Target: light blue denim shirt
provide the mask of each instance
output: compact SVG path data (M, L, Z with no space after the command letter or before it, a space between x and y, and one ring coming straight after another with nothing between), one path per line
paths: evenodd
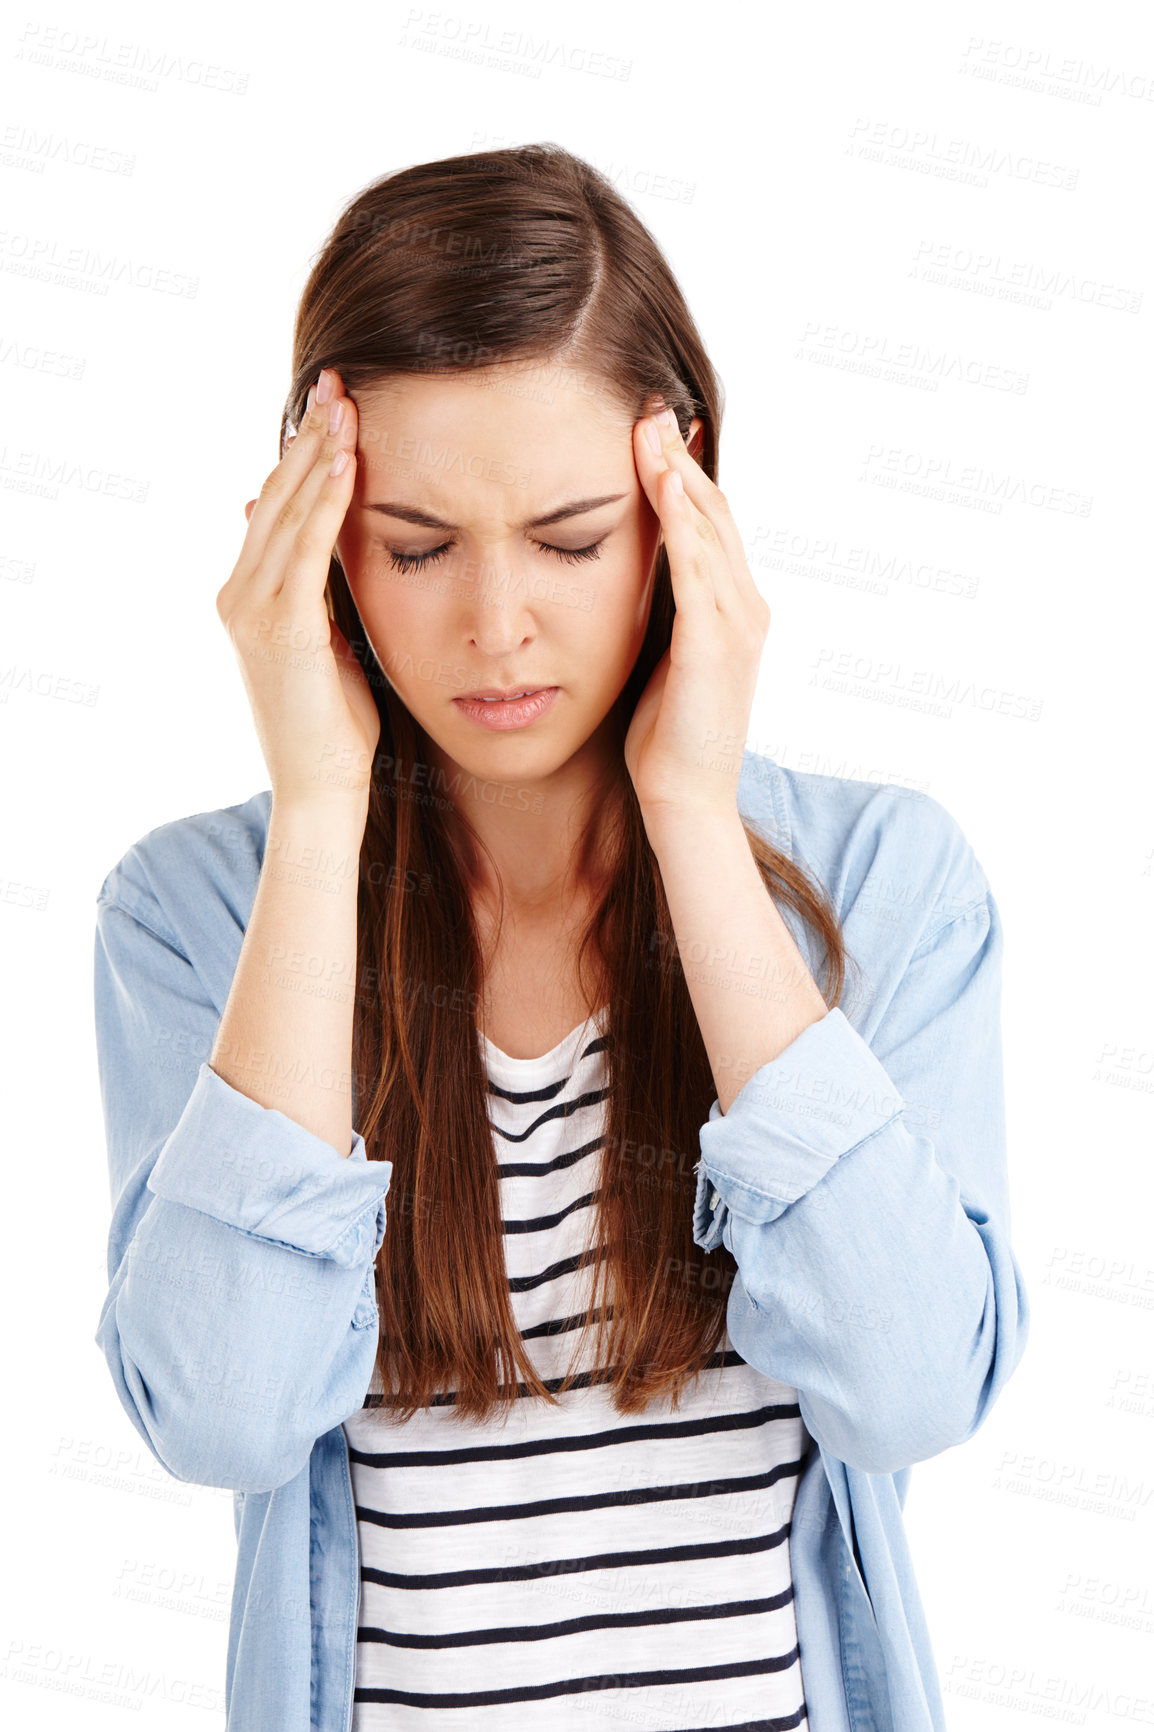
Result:
M945 1732L938 1678L902 1523L910 1465L966 1441L984 1421L1027 1345L1028 1299L1010 1241L1000 1022L1001 920L986 877L957 822L937 800L893 786L797 771L746 751L738 790L741 813L829 889L861 975L860 988L751 1077L723 1116L715 1100L701 1132L692 1236L705 1251L724 1243L739 1264L726 1315L731 1341L750 1364L794 1388L813 1443L799 1480L790 1541L802 1674L812 1732ZM112 1192L107 1294L96 1334L126 1413L154 1456L176 1480L233 1490L238 1553L225 1676L228 1732L348 1732L352 1719L360 1576L357 1534L344 1420L360 1408L372 1375L379 1323L372 1266L384 1236L391 1164L369 1162L359 1133L347 1158L293 1120L226 1085L207 1062L230 989L263 858L271 797L266 789L242 804L161 824L126 851L98 892L95 958L96 1032ZM821 962L807 929L787 909L784 916L812 970Z

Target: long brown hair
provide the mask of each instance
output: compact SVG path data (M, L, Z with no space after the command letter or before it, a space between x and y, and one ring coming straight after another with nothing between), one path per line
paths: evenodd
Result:
M399 1418L449 1401L460 1418L486 1418L521 1394L549 1399L572 1382L610 1382L617 1412L637 1413L658 1396L672 1401L719 1349L736 1262L723 1245L706 1257L691 1237L700 1131L717 1091L682 970L661 877L622 758L605 790L597 841L606 886L576 944L580 980L594 955L588 1004L607 1005L604 1169L593 1212L593 1298L566 1379L542 1381L531 1362L510 1305L487 1079L475 1020L484 978L482 946L467 887L480 839L428 762L425 734L380 670L335 554L326 592L330 609L364 668L382 715L360 865L357 982L353 1048L354 1112L370 1158L394 1163L375 1281L381 1322L377 1364L388 1404ZM281 453L321 367L336 368L350 394L395 375L442 374L515 362L596 378L637 418L660 396L675 411L683 436L696 415L703 421L702 469L715 481L723 391L675 279L656 242L604 175L558 145L537 144L422 163L377 179L348 202L314 263L299 306L293 341L293 379L281 422ZM837 916L823 889L744 819L749 846L770 893L822 940L825 1001L839 1002L847 960ZM674 602L665 545L659 548L649 626L639 657L611 715L621 745L639 696L671 639ZM594 1323L593 1371L573 1372Z

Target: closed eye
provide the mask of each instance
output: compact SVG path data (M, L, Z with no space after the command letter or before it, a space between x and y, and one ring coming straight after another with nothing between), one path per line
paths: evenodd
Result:
M408 571L424 567L440 559L455 546L455 542L448 542L424 554L414 555L405 553L386 547L393 568L400 571ZM564 549L536 541L533 545L568 562L576 562L599 557L602 544L607 537L603 537L598 541L580 549Z

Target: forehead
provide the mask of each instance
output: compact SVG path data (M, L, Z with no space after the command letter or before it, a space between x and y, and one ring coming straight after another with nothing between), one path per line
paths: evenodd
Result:
M544 361L501 365L451 373L393 376L349 393L357 407L360 427L380 432L389 425L417 432L448 434L454 428L468 428L473 435L484 426L494 443L557 439L575 428L610 442L631 431L632 419L611 381L600 375L559 362Z
M475 369L452 374L394 376L349 393L358 410L358 484L369 497L401 498L444 514L448 499L483 510L495 509L498 498L517 506L513 514L522 519L530 507L552 508L565 498L619 491L633 481L632 418L607 379L559 363L539 362Z

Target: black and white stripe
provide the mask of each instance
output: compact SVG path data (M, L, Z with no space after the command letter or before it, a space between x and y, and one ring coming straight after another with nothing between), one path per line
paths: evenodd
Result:
M610 1727L658 1732L784 1732L806 1727L788 1543L794 1495L809 1440L793 1390L746 1365L727 1336L678 1409L659 1402L634 1418L614 1412L604 1370L588 1367L556 1407L522 1398L490 1425L459 1424L448 1392L403 1426L391 1420L375 1374L364 1408L346 1421L358 1525L361 1579L353 1732L426 1732L448 1726L467 1732L593 1732ZM578 1267L588 1245L604 1144L603 1011L538 1059L514 1060L483 1038L500 1175L507 1272L515 1317L539 1373L551 1388L560 1386L589 1303L591 1269Z

